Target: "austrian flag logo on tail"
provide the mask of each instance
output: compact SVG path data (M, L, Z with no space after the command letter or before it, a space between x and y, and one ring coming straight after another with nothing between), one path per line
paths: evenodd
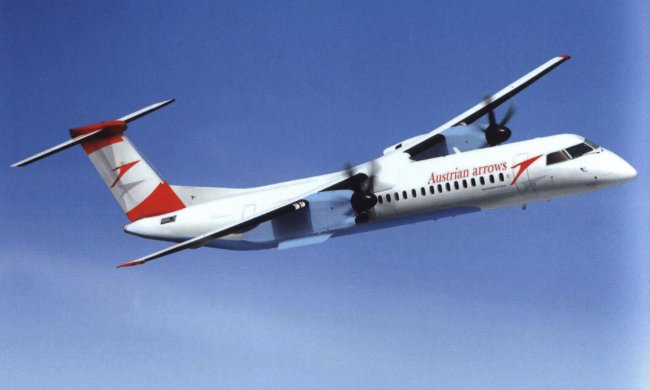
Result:
M113 188L127 171L139 162L141 160L137 160L132 162L124 164L113 169L112 168L113 173L117 171L117 175L114 181L110 187L111 188Z
M514 185L523 172L538 159L543 155L538 155L538 156L525 160L511 167L514 168L512 169L519 167L519 169L510 185Z

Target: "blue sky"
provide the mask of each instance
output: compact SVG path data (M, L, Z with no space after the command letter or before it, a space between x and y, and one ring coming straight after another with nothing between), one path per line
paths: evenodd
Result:
M648 265L648 85L648 5L641 2L561 1L452 2L448 3L346 2L61 2L1 2L0 112L4 129L0 232L5 239L0 242L0 377L8 388L317 388L506 388L529 389L570 388L648 389L650 357L650 269ZM525 213L516 207L330 240L325 244L286 251L236 252L205 249L186 251L145 266L116 271L113 266L167 246L123 234L121 227L127 221L81 150L72 150L23 169L9 169L9 164L66 139L69 128L118 117L171 96L178 102L130 125L129 136L169 182L183 185L254 186L332 171L378 156L385 147L439 125L553 56L567 53L574 57L513 100L518 110L512 122L513 141L565 132L580 133L621 155L636 167L640 178L626 186L530 206Z

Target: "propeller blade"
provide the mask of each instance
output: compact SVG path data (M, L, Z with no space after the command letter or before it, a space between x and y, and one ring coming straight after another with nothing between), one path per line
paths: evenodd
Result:
M496 120L495 116L494 111L490 110L488 113L489 126L492 126L496 124Z
M344 170L348 178L351 178L355 176L355 173L352 165L349 162L344 165ZM360 180L353 180L352 183L352 190L355 192L363 192L362 184Z
M350 177L354 176L353 168L351 164L349 162L344 165L344 170L347 176Z
M503 118L499 124L501 126L505 126L510 120L514 114L515 112L514 106L512 105L511 104L508 108L506 113Z
M490 146L494 146L506 141L511 135L511 130L505 126L511 119L515 112L514 106L510 105L507 110L507 111L501 121L497 123L495 114L493 110L487 112L489 124L485 127L479 126L485 133L487 142ZM492 101L492 96L486 96L483 102L485 106L489 105Z
M370 170L368 174L367 184L366 187L366 192L370 193L374 193L374 185L377 168L377 162L373 160L370 165Z

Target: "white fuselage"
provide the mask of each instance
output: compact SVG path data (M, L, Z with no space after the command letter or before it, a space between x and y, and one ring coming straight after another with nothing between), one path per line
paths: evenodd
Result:
M563 134L459 153L418 161L411 160L407 154L398 152L386 154L374 161L355 167L355 172L369 173L373 169L375 174L374 192L380 201L368 212L370 222L360 225L354 223L354 214L349 201L352 191L340 190L319 193L306 198L311 207L277 220L263 223L247 231L229 235L211 242L210 246L232 249L258 249L274 247L288 247L321 242L334 235L344 235L425 220L435 219L516 204L523 204L591 191L623 183L636 178L636 171L619 156L601 147L587 148L574 157L563 150L585 143L585 138L576 135ZM169 214L142 219L125 226L125 232L145 237L173 241L180 241L249 217L259 210L272 207L292 197L301 195L317 184L326 182L342 173L330 174L249 189L224 189L213 199ZM186 187L188 199L195 199L198 195L190 194L192 187Z

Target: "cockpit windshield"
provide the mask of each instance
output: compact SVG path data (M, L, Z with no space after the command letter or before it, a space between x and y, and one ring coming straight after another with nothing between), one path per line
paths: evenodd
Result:
M547 156L547 165L550 165L577 158L581 157L583 155L598 149L599 146L590 141L586 139L584 142L556 152L550 153Z
M580 143L582 144L575 145L566 149L566 151L571 157L572 158L577 158L593 150L593 148L585 143Z

